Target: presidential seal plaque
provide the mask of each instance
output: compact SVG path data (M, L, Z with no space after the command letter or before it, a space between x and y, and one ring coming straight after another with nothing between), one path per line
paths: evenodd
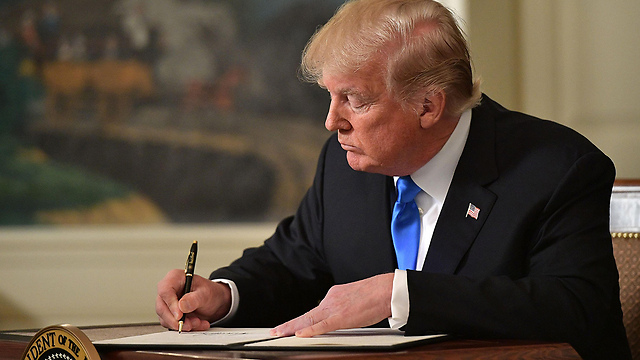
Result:
M79 329L71 325L66 324L50 326L42 329L32 338L21 359L24 360L100 360L99 354L88 337Z

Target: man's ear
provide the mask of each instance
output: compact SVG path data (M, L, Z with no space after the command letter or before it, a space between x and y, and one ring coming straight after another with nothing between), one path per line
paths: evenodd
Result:
M425 97L423 105L423 110L419 117L420 119L420 123L422 128L428 128L439 121L439 119L443 117L445 112L446 96L443 90L439 90L437 91L431 92Z

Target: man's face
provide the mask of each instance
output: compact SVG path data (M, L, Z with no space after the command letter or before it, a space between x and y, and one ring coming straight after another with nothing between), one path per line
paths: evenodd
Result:
M379 76L364 71L356 75L333 74L324 72L321 84L330 92L331 102L325 124L328 131L338 131L338 139L343 149L347 151L347 159L350 166L355 170L382 174L391 176L409 174L421 166L416 154L420 146L420 134L423 130L420 125L419 115L414 111L405 109L391 97Z

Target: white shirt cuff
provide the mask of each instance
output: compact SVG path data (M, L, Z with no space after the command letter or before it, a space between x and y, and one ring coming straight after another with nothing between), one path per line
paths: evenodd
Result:
M407 271L396 269L394 275L393 286L391 300L391 317L388 318L389 324L392 329L398 329L405 325L408 321L409 313L409 297L407 279Z
M239 302L239 293L238 289L236 285L232 280L224 279L213 279L212 282L222 283L228 285L231 291L231 304L229 312L222 318L210 324L213 325L219 325L224 324L224 322L234 316L237 311Z

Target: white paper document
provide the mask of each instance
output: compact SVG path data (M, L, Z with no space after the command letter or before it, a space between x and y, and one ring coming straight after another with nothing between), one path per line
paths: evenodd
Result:
M404 336L403 332L398 330L369 328L340 330L310 338L288 337L278 338L269 334L270 328L212 328L207 331L199 332L182 332L170 331L98 341L93 344L98 348L200 348L223 349L271 349L275 350L334 349L391 349L410 346L444 339L447 335Z
M352 329L340 330L321 335L307 338L293 337L284 337L244 345L244 349L265 349L269 348L280 349L380 349L390 349L429 342L443 339L447 336L443 334L434 335L414 336L405 336L401 330L369 328L363 328L361 329Z
M189 332L165 331L156 333L126 337L99 341L94 342L95 346L111 345L119 347L187 347L191 346L218 347L224 347L257 341L277 338L269 334L270 329L266 328L210 328L209 330L198 332Z

